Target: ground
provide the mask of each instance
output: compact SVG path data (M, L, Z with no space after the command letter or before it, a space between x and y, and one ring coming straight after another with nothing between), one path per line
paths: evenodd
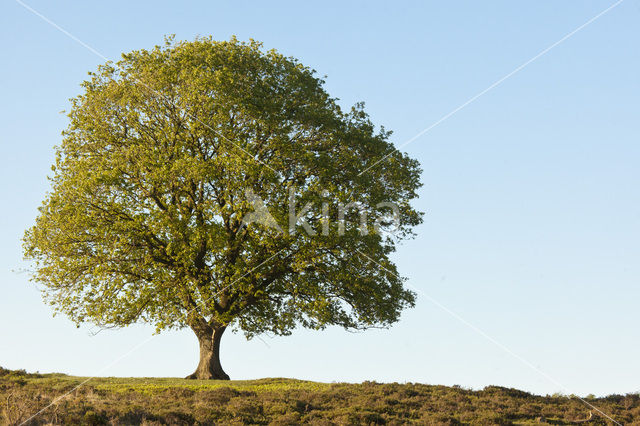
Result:
M514 389L492 386L476 391L461 388L408 383L404 384L367 382L360 384L324 383L278 378L243 381L203 381L166 378L94 378L79 386L88 378L56 374L29 374L23 371L12 371L0 368L0 424L20 424L30 419L27 424L34 425L52 424L177 425L249 424L290 425L305 423L320 425L382 424L395 425L411 423L418 424L480 425L575 424L589 418L589 410L594 414L588 425L614 424L576 398L559 395L542 397ZM622 424L640 424L640 395L623 395L585 399ZM48 406L58 397L68 392L68 396Z

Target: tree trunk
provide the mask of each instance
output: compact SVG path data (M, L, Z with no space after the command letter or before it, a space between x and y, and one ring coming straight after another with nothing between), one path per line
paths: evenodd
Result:
M194 373L186 377L188 379L194 379L207 380L211 379L220 380L230 380L229 376L225 373L221 366L219 354L221 337L227 326L221 326L215 329L207 327L208 329L195 331L199 341L200 349L200 358L198 366Z

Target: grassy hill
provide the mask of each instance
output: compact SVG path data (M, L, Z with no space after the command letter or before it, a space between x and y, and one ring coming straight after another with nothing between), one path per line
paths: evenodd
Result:
M235 424L291 425L305 423L320 425L381 424L395 425L408 423L425 424L521 425L526 424L575 424L589 417L589 408L577 399L564 396L536 396L519 390L490 386L480 391L473 391L460 388L419 384L386 384L367 382L360 384L324 383L278 378L243 381L196 381L167 378L96 378L77 388L86 378L55 374L29 374L23 371L12 371L0 368L0 424L19 424L50 404L57 397L71 391L68 396L60 400L32 419L28 424L144 424L148 425ZM626 396L614 395L603 398L589 398L588 401L623 424L640 424L640 396L635 394ZM587 424L613 424L593 410L593 417Z

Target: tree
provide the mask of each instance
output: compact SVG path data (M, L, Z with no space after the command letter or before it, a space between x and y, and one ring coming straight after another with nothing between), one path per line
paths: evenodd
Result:
M176 42L169 38L163 46L123 54L120 62L103 64L82 84L83 92L71 101L68 123L52 169L51 189L40 208L35 225L24 233L25 258L33 263L33 280L42 284L44 300L78 324L89 321L103 327L123 327L135 322L151 323L157 330L191 327L200 342L200 362L191 379L228 379L219 362L220 337L228 327L245 332L248 339L264 331L286 336L298 325L318 330L332 324L351 329L386 327L398 320L402 309L414 305L414 294L405 289L389 256L399 240L413 236L411 228L421 222L421 214L409 206L419 187L419 163L394 149L384 128L377 132L360 103L345 113L323 88L324 81L296 60L272 51L264 52L259 42L217 41L201 37L192 42ZM363 167L391 152L384 164L359 175ZM396 209L396 217L390 219L388 206ZM258 220L266 213L270 221Z

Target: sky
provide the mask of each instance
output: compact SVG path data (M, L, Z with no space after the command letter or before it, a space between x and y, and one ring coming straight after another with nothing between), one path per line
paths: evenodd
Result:
M427 213L415 239L403 243L392 257L408 284L418 295L416 307L404 312L399 322L389 329L352 333L336 327L321 331L297 330L289 337L262 336L247 342L242 334L225 334L221 352L223 367L232 378L290 377L328 382L418 382L480 389L488 385L513 387L539 394L602 394L640 392L640 188L640 3L636 0L501 1L201 2L59 2L6 0L0 6L1 65L0 72L0 194L3 206L0 221L0 367L89 376L186 376L197 365L197 342L190 329L153 336L153 328L140 325L93 334L91 325L78 328L65 317L54 317L25 271L20 239L32 223L47 189L55 145L60 144L70 98L80 93L80 83L106 58L118 60L120 53L161 44L165 35L174 34L181 41L211 35L217 40L254 38L326 76L326 90L346 108L362 100L374 123L394 131L391 141L421 163L423 186L414 207ZM424 130L430 129L409 144L405 143ZM590 21L615 3L616 7Z

